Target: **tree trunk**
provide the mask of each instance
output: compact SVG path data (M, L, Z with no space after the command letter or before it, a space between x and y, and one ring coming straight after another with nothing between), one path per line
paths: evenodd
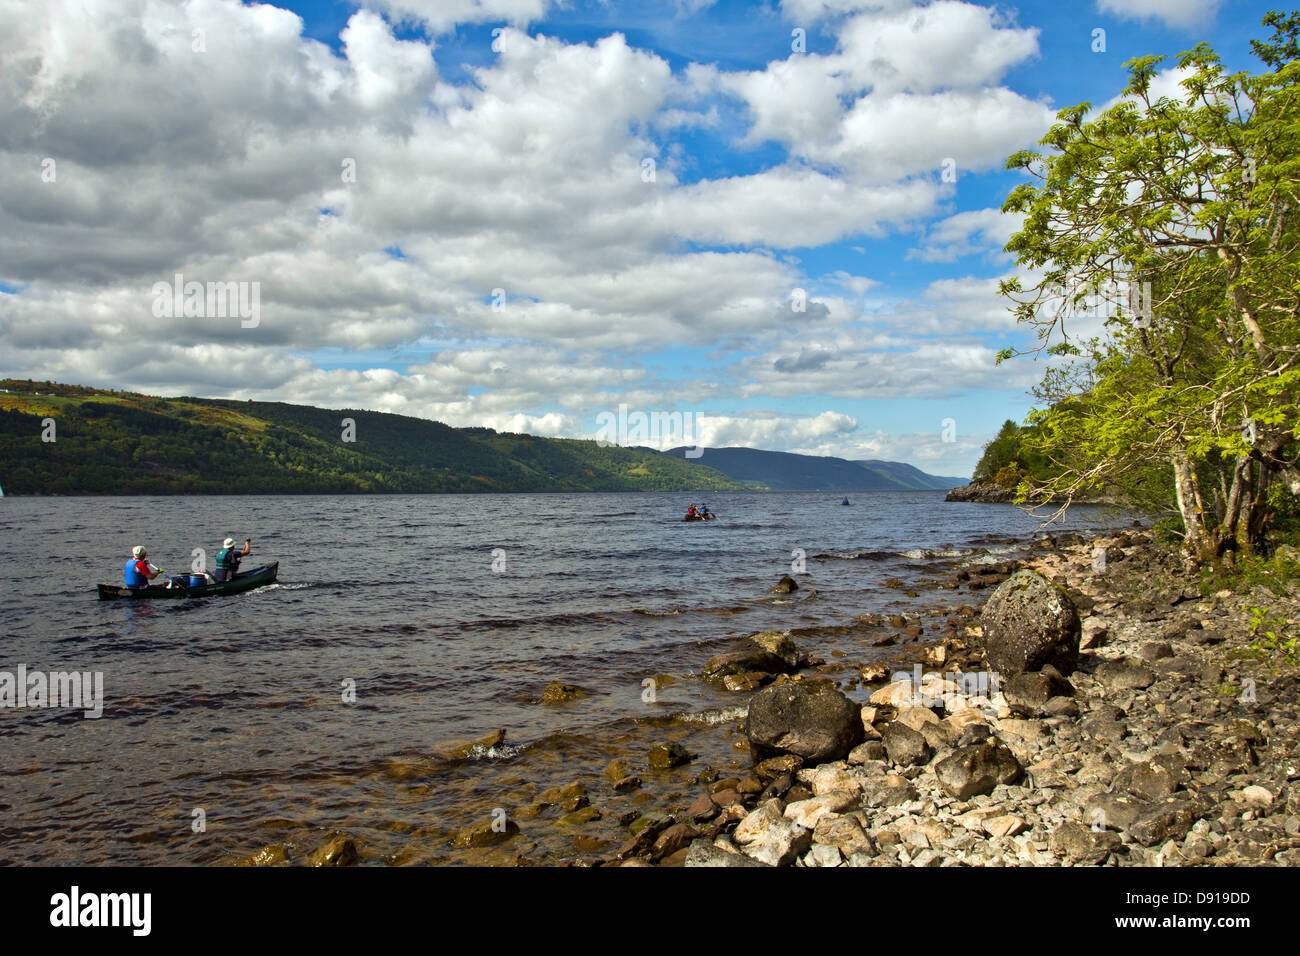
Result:
M1213 560L1215 550L1208 537L1193 469L1183 447L1177 446L1170 453L1174 474L1177 502L1185 529L1183 548L1189 558L1196 564L1202 564Z

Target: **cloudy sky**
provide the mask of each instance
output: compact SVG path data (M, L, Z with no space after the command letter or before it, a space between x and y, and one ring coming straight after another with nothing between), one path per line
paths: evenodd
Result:
M896 0L279 0L275 5L219 0L0 0L0 375L147 391L372 409L543 435L595 437L598 414L618 408L694 414L702 442L908 462L935 474L966 475L1003 419L1023 417L1040 368L1027 360L994 368L995 351L1022 339L994 289L1015 267L1000 250L1015 225L997 211L1017 177L1000 169L1007 154L1038 141L1062 106L1112 101L1124 84L1124 60L1210 42L1233 68L1254 68L1248 45L1270 3L1224 0L1038 0L994 5ZM192 281L257 283L258 317L160 315L156 285Z

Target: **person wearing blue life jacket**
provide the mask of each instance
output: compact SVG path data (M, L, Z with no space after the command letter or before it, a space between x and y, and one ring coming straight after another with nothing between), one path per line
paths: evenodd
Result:
M144 588L149 586L149 582L161 574L161 569L151 564L147 559L147 550L142 546L135 546L132 550L132 558L125 563L124 568L125 587L130 588Z
M241 558L251 552L251 539L246 539L242 550L236 550L234 539L228 537L224 539L222 548L216 556L216 568L213 575L216 582L224 582L233 578L238 571Z
M700 509L700 514L703 519L708 520L711 516L707 506L707 504L703 504Z

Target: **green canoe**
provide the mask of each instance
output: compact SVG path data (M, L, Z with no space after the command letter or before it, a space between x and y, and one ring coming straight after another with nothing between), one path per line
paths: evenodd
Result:
M119 585L97 584L99 600L134 599L174 599L222 596L252 590L275 582L278 572L278 562L244 572L240 572L228 581L199 586L160 586L154 585L144 588L129 588Z

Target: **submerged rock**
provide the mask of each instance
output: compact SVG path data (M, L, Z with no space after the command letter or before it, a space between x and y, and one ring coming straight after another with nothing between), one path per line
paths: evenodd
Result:
M702 673L703 680L724 679L729 676L744 678L758 686L770 679L773 674L790 673L797 669L801 661L800 652L788 635L781 631L764 631L743 638L730 650L716 655L707 662ZM729 686L729 689L747 689L751 688Z
M504 745L507 732L504 727L489 734L473 740L452 742L444 745L434 752L440 757L451 760L459 760L468 759L478 754L487 752Z
M540 698L539 703L549 705L564 703L587 695L586 691L578 686L554 681L546 686Z
M499 820L494 819L459 830L452 839L452 844L459 848L468 848L488 846L504 842L520 832L518 824L508 819Z
M650 748L648 760L651 769L671 769L689 763L694 757L678 742L656 744Z
M576 782L565 787L551 789L543 792L538 798L539 803L554 805L567 812L576 811L589 805L590 801L586 787L581 782Z
M768 593L777 594L786 594L798 590L798 584L790 575L786 575L781 578L779 582L770 589Z
M306 859L304 865L311 867L325 867L348 866L353 865L357 862L358 856L354 840L341 836L336 836L323 846L312 852Z
M259 850L234 865L238 867L259 866L271 866L289 863L289 858L286 848L281 845L269 845Z

